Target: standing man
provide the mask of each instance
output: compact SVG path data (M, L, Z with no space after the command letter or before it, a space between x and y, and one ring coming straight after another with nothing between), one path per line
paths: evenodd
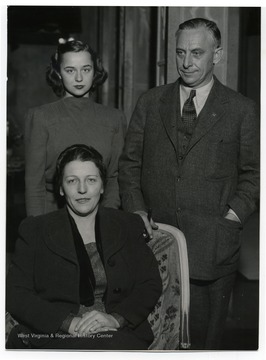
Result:
M175 83L162 86L152 89L140 97L130 123L120 164L120 185L123 208L127 211L139 213L145 222L148 233L152 236L152 228L156 227L154 221L170 224L177 227L183 231L187 240L191 287L190 326L192 349L219 349L238 263L240 246L239 234L248 217L255 210L259 195L259 121L253 101L222 85L213 74L214 67L222 57L221 37L219 29L214 22L196 17L181 24L176 34L176 61L179 78ZM152 208L152 219L148 220L147 208Z

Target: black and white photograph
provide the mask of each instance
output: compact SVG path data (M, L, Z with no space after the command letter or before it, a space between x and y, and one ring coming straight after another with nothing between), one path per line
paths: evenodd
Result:
M7 55L1 58L4 98L1 129L5 139L3 176L4 214L1 220L4 226L3 267L4 355L36 354L92 354L117 352L129 356L193 356L204 360L204 354L212 359L233 354L233 359L254 359L261 355L265 330L261 288L263 257L261 178L263 111L262 106L263 64L263 8L252 3L247 6L194 6L174 4L117 4L64 3L57 4L6 4L1 11L1 20L5 19L6 32L0 36Z

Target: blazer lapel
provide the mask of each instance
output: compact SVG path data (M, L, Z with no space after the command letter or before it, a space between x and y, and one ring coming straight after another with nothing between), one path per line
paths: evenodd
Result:
M215 82L206 102L202 110L199 115L197 125L193 133L188 149L189 152L193 146L217 123L221 118L225 112L224 104L229 101L228 100L221 88L221 86L217 79L215 79Z
M159 109L161 118L168 136L177 153L177 117L180 112L180 103L179 86L179 82L177 81L171 85L163 95L160 100L160 105Z
M76 253L72 231L68 216L67 210L64 209L57 212L54 217L50 218L47 223L48 235L45 239L45 241L50 250L62 257L74 263L77 263ZM123 246L124 241L127 237L127 229L121 225L121 222L116 217L112 216L112 212L100 206L98 212L100 233L102 244L104 261L106 261Z
M106 261L113 255L122 247L125 240L127 236L127 229L122 226L118 219L112 216L112 212L107 209L100 207L98 211L99 222L99 226L103 252L104 261Z
M62 209L57 212L54 217L49 219L47 224L48 232L48 236L45 240L47 245L50 249L52 251L62 257L74 263L77 263L76 253L72 231L67 211L66 209Z

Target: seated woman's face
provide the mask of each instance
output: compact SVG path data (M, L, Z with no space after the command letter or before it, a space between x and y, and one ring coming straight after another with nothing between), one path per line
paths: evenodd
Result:
M66 203L69 209L76 214L83 217L88 215L96 211L99 203L100 197L103 192L103 185L99 171L95 164L91 161L85 161L75 160L70 162L66 165L64 169L63 174L62 184L60 188L60 194L65 196Z

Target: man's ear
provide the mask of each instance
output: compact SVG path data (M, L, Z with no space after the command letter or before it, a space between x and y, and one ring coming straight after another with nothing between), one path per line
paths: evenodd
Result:
M224 48L220 47L214 50L213 65L214 63L214 65L219 63L223 55L223 49Z

